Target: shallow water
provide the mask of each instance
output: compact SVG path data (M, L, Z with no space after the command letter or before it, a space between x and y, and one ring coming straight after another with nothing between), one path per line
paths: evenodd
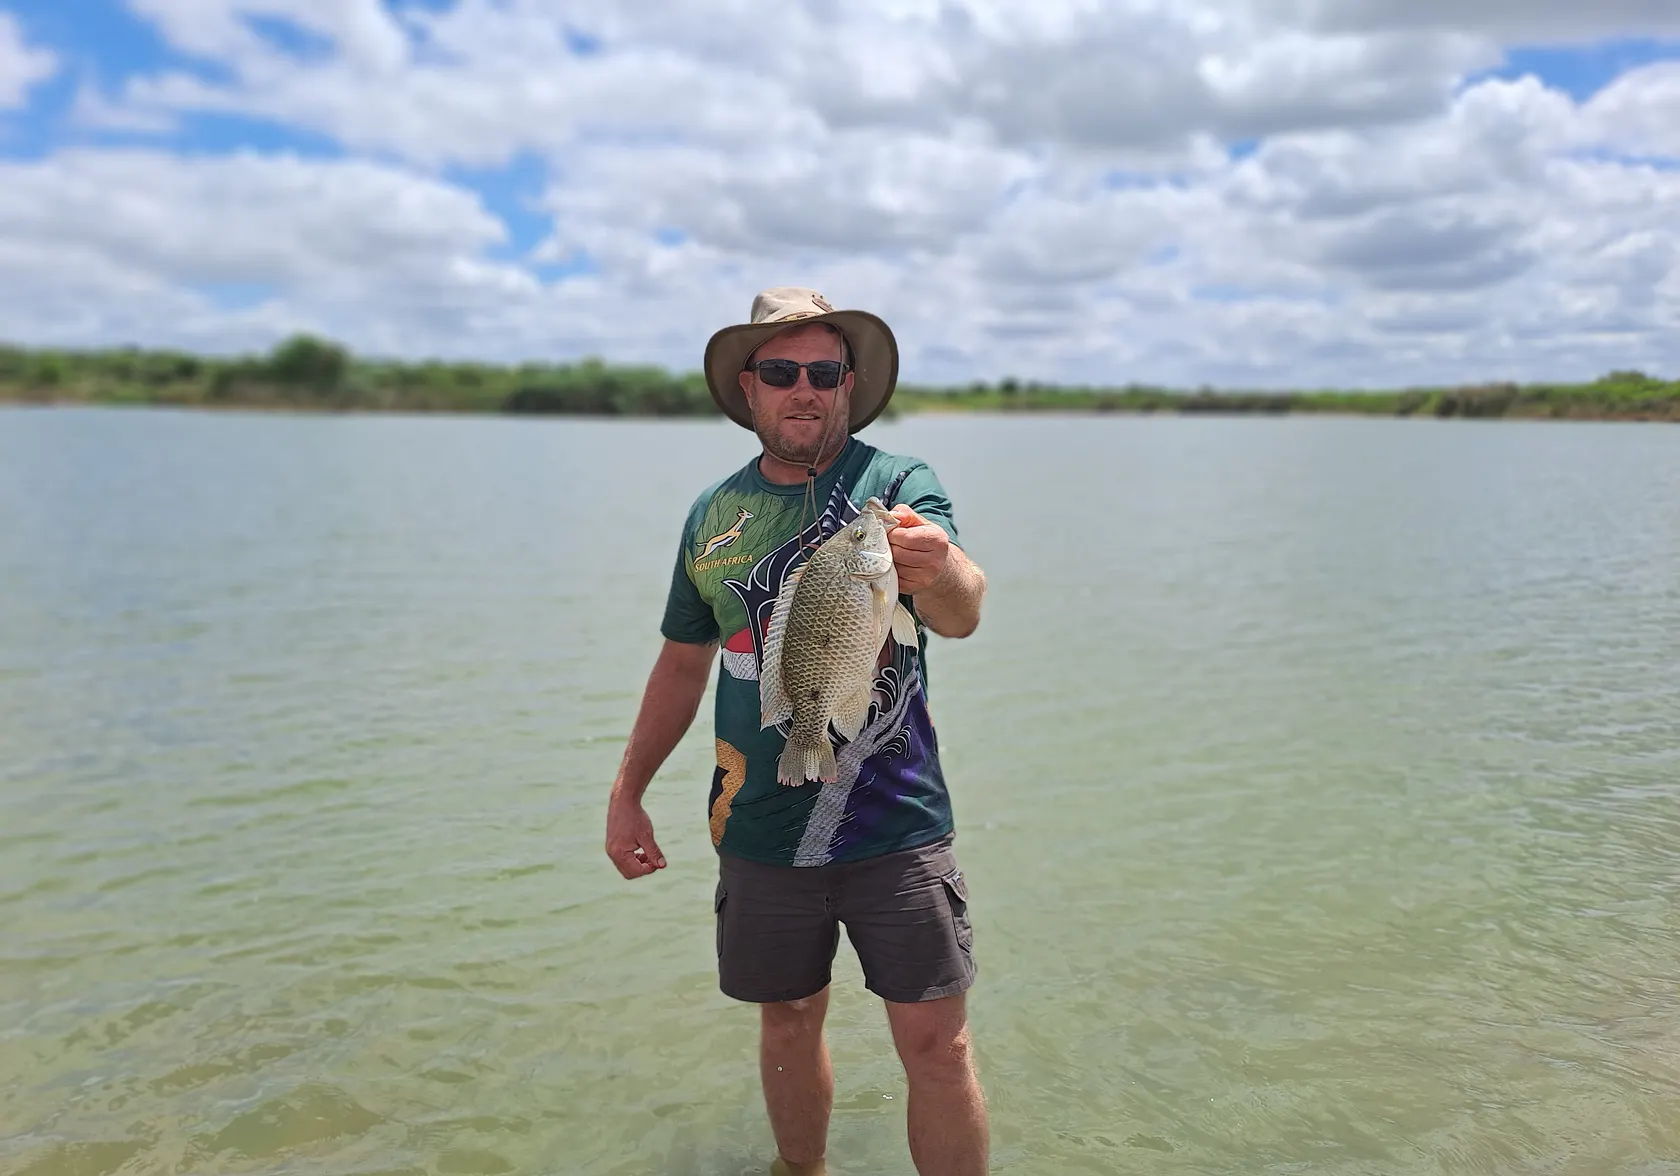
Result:
M931 688L953 791L983 973L970 1002L1000 1173L1680 1173L1680 1008L1673 999L1680 881L1680 431L1660 426L1294 419L922 418L871 427L874 444L928 457L954 495L964 542L992 579L982 631L932 649ZM600 852L604 797L650 661L676 532L693 493L749 456L748 435L723 424L0 410L0 1173L10 1176L196 1172L728 1174L765 1171L772 1151L757 1088L753 1013L716 993L710 927L709 708L654 785L649 804L672 869L625 884ZM830 1029L838 1086L830 1155L836 1174L909 1173L900 1073L880 1014L843 943Z

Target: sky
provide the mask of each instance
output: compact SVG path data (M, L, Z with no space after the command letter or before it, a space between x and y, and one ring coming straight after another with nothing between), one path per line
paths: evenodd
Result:
M1012 378L1076 384L1304 388L1590 378L1620 368L1680 377L1680 2L1658 0L729 0L0 0L0 339L28 345L181 347L215 354L259 350L298 330L335 338L362 355L497 361L604 359L695 370L711 331L746 318L756 290L796 284L885 317L900 340L903 379L924 384Z

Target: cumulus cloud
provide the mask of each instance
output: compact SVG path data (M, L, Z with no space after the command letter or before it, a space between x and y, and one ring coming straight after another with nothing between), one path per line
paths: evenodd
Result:
M411 12L403 25L372 0L345 7L354 20L320 0L141 0L180 49L223 58L239 82L220 86L183 73L141 81L129 93L141 106L245 111L309 126L358 146L393 150L426 160L503 158L519 149L559 149L587 134L669 135L734 147L810 133L814 119L829 127L884 126L944 134L976 123L1007 143L1150 153L1180 151L1199 134L1242 139L1290 129L1389 123L1440 109L1467 70L1496 63L1497 47L1484 37L1436 29L1321 34L1261 23L1238 7L1149 5L983 7L805 3L729 20L691 6L656 3L589 10L534 0L466 0L444 13ZM259 33L250 17L283 9L292 23L343 48L336 56L310 61ZM581 37L574 19L602 31Z
M1445 29L1480 33L1507 42L1526 43L1657 35L1680 32L1680 10L1666 0L1603 0L1589 5L1570 0L1478 0L1473 4L1457 0L1253 0L1259 10L1280 21L1328 30Z
M178 339L182 331L212 340L224 293L233 288L295 323L310 319L318 330L348 330L370 341L381 337L370 322L385 317L404 329L384 335L385 341L422 345L427 328L455 328L461 314L485 302L530 300L538 288L530 273L486 259L486 250L504 238L506 228L468 191L389 167L360 161L328 162L254 156L182 159L161 152L76 150L38 162L0 162L0 247L9 259L0 295L7 302L8 319L34 337L73 338L94 310L146 321L154 335Z
M0 10L0 110L23 106L32 87L56 74L59 67L56 55L47 50L28 46L15 16Z
M1660 156L1672 161L1680 159L1680 62L1664 62L1627 72L1592 99L1586 113L1594 139L1626 151Z
M1025 378L1279 385L1589 375L1613 366L1680 366L1680 229L1670 212L1680 197L1680 66L1662 62L1628 72L1583 104L1533 78L1476 80L1516 42L1673 27L1669 6L1614 0L1589 11L1549 0L1485 5L1279 0L1045 0L1039 3L797 0L760 11L679 4L489 0L394 8L374 0L133 0L175 50L218 68L158 70L78 101L87 122L155 136L157 149L72 151L0 167L0 296L21 331L55 339L166 339L243 344L303 324L372 351L517 357L598 354L692 368L711 329L744 313L754 289L794 281L885 314L900 333L907 379ZM308 161L270 153L180 158L167 149L202 111L257 118L335 140L348 158ZM538 160L542 233L522 254L488 203L453 168L493 169L515 158Z

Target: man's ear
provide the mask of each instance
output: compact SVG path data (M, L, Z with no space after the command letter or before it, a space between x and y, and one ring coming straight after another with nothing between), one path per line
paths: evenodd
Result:
M747 401L750 408L752 396L753 373L749 371L743 371L738 374L738 382L743 394Z

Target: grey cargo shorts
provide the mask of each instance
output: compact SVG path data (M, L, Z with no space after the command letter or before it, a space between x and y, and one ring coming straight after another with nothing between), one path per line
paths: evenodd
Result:
M886 1000L903 1004L932 1000L965 991L977 976L965 882L948 836L929 845L858 861L810 867L763 864L722 853L714 904L720 988L729 997L758 1004L808 998L829 984L841 923L858 955L867 989Z

